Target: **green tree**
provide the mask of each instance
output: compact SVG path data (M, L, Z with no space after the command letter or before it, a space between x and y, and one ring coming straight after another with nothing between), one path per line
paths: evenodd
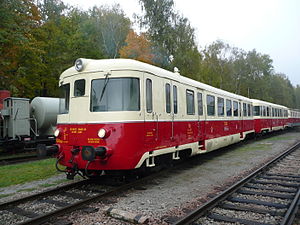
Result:
M0 64L1 68L0 73L0 87L3 89L10 89L15 96L22 96L27 94L32 95L32 91L35 87L35 85L30 86L29 84L37 78L37 74L35 71L42 69L41 65L36 61L39 61L38 55L41 53L37 46L37 40L33 37L31 33L40 23L40 15L38 9L32 0L1 0L0 4ZM35 70L29 68L33 64L37 66Z
M155 64L159 65L167 69L172 70L175 66L179 68L182 74L197 79L199 70L200 56L195 40L194 30L190 25L188 19L180 15L174 9L174 4L173 0L139 0L144 14L138 17L141 27L147 28L147 33L152 43L153 49L152 51L155 55L154 60Z
M105 7L95 7L90 11L91 17L94 21L95 29L96 33L98 36L99 46L104 50L106 57L111 58L115 58L119 57L119 51L125 44L125 40L130 30L131 22L125 15L121 9L119 5L115 5L111 8Z

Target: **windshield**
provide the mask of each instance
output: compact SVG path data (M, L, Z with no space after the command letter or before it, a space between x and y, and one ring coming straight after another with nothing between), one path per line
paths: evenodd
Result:
M59 87L60 91L59 106L59 114L67 114L69 111L69 107L70 91L70 84L66 84Z
M101 79L97 79L92 81L91 95L91 100L90 111L93 112L119 111L140 111L140 99L139 78L107 78L110 80Z

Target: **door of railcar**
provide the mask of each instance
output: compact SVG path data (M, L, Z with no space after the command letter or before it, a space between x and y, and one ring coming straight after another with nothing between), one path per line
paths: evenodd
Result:
M203 90L198 89L197 92L197 105L198 125L198 136L199 140L203 140L204 139L204 135L205 131L204 128L205 128L204 124L205 120L204 105L203 100L204 102L204 99Z
M161 89L157 87L157 86L159 82L157 77L149 74L144 73L144 100L141 102L144 102L145 118L145 133L144 131L145 138L145 142L146 146L151 147L156 147L158 142L159 136L159 130L160 104L162 104L161 99L160 101L159 96L162 96Z
M178 141L179 137L179 132L180 126L178 122L179 116L178 98L179 96L179 83L169 80L165 79L164 85L163 89L165 93L161 96L164 96L164 110L162 114L162 117L164 121L162 124L163 130L162 138L164 139L166 145L167 144L173 145Z

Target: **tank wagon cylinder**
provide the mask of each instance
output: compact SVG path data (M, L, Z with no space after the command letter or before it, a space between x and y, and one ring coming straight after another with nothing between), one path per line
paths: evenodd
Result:
M31 117L35 118L36 122L37 122L38 134L41 136L46 136L53 135L53 133L55 129L57 121L57 116L59 112L59 99L57 98L41 97L36 97L32 100L31 105Z

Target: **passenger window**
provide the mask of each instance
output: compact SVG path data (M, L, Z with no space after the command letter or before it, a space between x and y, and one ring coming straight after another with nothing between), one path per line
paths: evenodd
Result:
M227 116L232 116L232 101L230 100L226 100L226 108Z
M282 109L280 109L280 117L282 117Z
M207 95L207 115L210 116L215 116L215 97L210 95Z
M203 115L203 106L202 93L199 93L198 91L197 95L198 107L198 115Z
M243 115L244 117L247 116L247 106L246 108L247 104L245 103L243 103Z
M167 113L171 113L171 95L170 84L166 84L166 89L165 87L166 91L166 111Z
M224 99L219 97L217 98L218 104L218 116L224 116Z
M239 113L238 112L238 102L234 101L233 100L233 104L234 116L237 117L238 117Z
M174 114L177 114L178 112L178 105L177 90L177 86L173 86L173 100L174 110Z
M84 96L85 94L85 80L83 79L79 79L81 80L76 80L74 84L74 96L77 97Z
M151 113L153 109L152 93L152 81L151 79L147 79L146 82L146 109L148 113Z
M252 116L251 115L251 105L249 104L247 104L248 108L248 117Z
M254 109L254 116L260 116L260 106L255 106L253 107Z
M263 106L263 116L266 117L266 106Z
M187 114L190 115L194 115L195 113L194 98L194 92L190 90L187 90L186 92L186 96L187 110Z

